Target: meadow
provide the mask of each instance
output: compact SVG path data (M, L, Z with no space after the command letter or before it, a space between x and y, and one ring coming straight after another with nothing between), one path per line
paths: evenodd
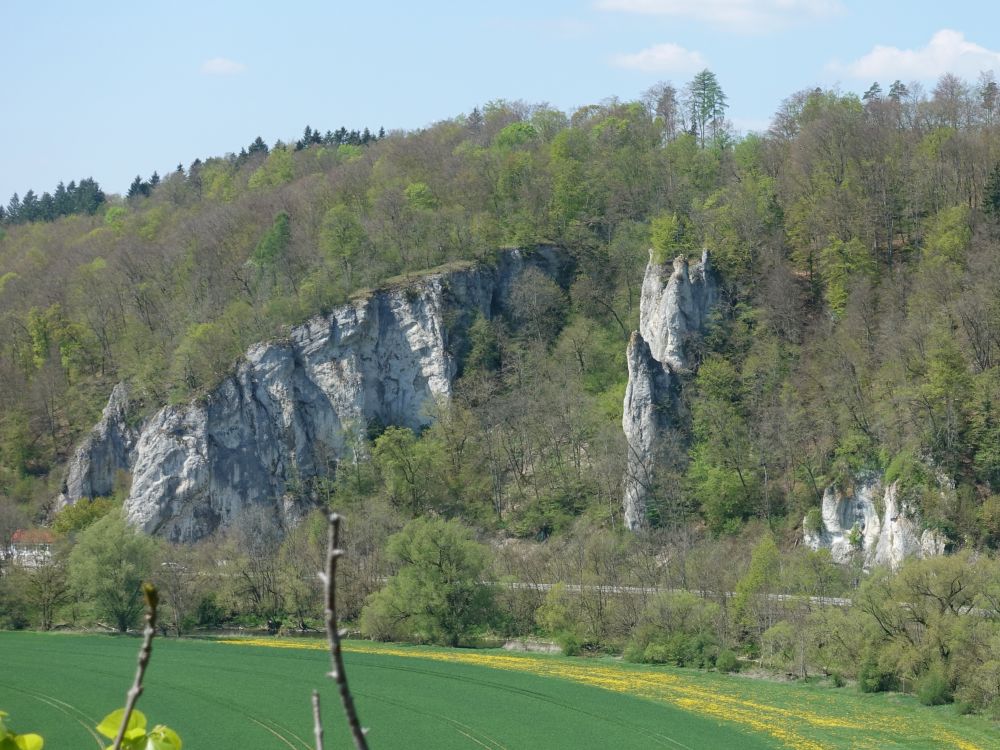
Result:
M951 707L929 709L902 695L861 695L848 688L778 683L694 671L633 666L608 659L586 659L350 642L345 645L348 675L373 748L652 748L920 748L984 749L1000 746L1000 731L982 719L958 716ZM157 639L140 706L152 723L165 723L178 731L188 748L311 748L312 732L309 696L314 686L321 689L329 748L350 746L333 685L323 676L329 665L324 643L307 639L234 639L229 641ZM134 671L138 639L125 637L29 633L0 633L0 705L19 731L38 731L46 737L48 749L102 747L92 729L104 714L121 705Z

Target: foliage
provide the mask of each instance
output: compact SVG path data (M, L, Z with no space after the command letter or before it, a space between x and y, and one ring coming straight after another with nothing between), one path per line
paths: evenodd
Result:
M129 716L128 724L123 738L122 747L126 750L182 750L182 741L175 731L164 725L156 725L147 732L147 720L145 715L137 709L133 709ZM104 717L96 728L99 733L112 740L116 738L124 716L124 709L119 709Z
M44 743L42 738L36 734L16 734L8 725L7 720L8 714L0 710L0 750L42 750Z
M109 619L120 632L124 632L135 624L142 610L141 583L148 578L152 567L154 540L135 530L117 513L110 513L81 532L69 558L69 579L71 587L84 601L92 602L98 615Z
M92 499L83 499L60 510L55 516L52 523L52 529L59 533L65 534L83 530L112 511L115 507L115 501L110 498L94 498Z
M716 659L715 666L718 671L724 673L732 673L740 671L740 663L735 653L729 649L723 649L718 655Z
M472 539L471 532L458 522L418 517L389 539L388 555L400 568L383 589L369 598L361 615L361 630L378 639L402 638L423 642L438 642L457 645L462 637L487 624L494 613L491 587L480 582L487 562L487 550Z

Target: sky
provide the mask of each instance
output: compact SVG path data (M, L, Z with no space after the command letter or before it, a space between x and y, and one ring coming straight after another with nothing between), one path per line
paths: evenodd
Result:
M463 114L496 98L546 103L568 112L609 98L634 99L659 80L681 87L701 68L713 70L729 99L729 118L739 132L764 129L784 98L801 89L821 86L862 93L876 80L886 89L893 80L919 81L930 91L939 75L949 71L973 83L982 70L1000 71L1000 4L981 2L863 0L506 0L497 3L420 1L256 3L215 0L104 0L100 2L0 0L0 203L29 189L51 192L58 182L93 176L108 193L123 193L136 175L162 174L196 159L236 152L259 135L269 143L298 138L306 124L318 129L416 129Z

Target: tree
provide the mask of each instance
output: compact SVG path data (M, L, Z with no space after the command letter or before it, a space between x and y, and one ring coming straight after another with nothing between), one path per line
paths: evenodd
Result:
M700 147L704 147L709 136L716 142L722 132L727 104L727 98L721 87L715 74L707 69L705 69L695 75L685 88L685 95L692 131L697 136Z
M462 637L489 622L494 608L492 589L481 582L487 563L487 548L473 540L471 531L459 522L432 518L416 518L389 539L388 550L391 560L399 566L398 572L390 578L384 589L369 597L361 616L361 628L366 634L379 639L403 638L420 642L436 642L456 646Z
M82 599L92 604L98 616L109 618L120 632L124 632L134 625L143 609L141 585L151 574L156 543L152 539L129 526L120 513L111 513L81 532L69 558L69 577L71 589Z
M65 549L59 547L53 555L40 561L35 567L24 571L24 595L27 602L35 611L39 625L42 630L49 630L54 626L56 610L70 599L70 591L67 576L67 563Z

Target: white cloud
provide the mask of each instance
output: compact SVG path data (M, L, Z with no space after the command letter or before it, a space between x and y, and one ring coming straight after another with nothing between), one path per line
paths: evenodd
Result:
M621 54L612 58L612 63L619 67L634 69L646 72L688 72L697 71L707 67L707 63L704 57L697 51L690 51L678 45L671 43L665 43L656 45L632 54Z
M737 31L749 32L770 31L800 21L826 17L839 13L844 10L840 0L597 0L596 7L603 10L650 15L660 15L693 20Z
M246 70L246 65L224 57L217 57L205 61L201 67L201 72L205 74L223 76L240 74Z
M885 78L929 80L934 79L947 72L962 76L973 76L982 70L1000 68L1000 51L994 51L967 40L962 32L944 28L934 34L927 45L919 49L900 49L896 47L877 45L870 52L853 62L845 65L835 62L828 64L828 69L846 74L859 79L870 80Z

